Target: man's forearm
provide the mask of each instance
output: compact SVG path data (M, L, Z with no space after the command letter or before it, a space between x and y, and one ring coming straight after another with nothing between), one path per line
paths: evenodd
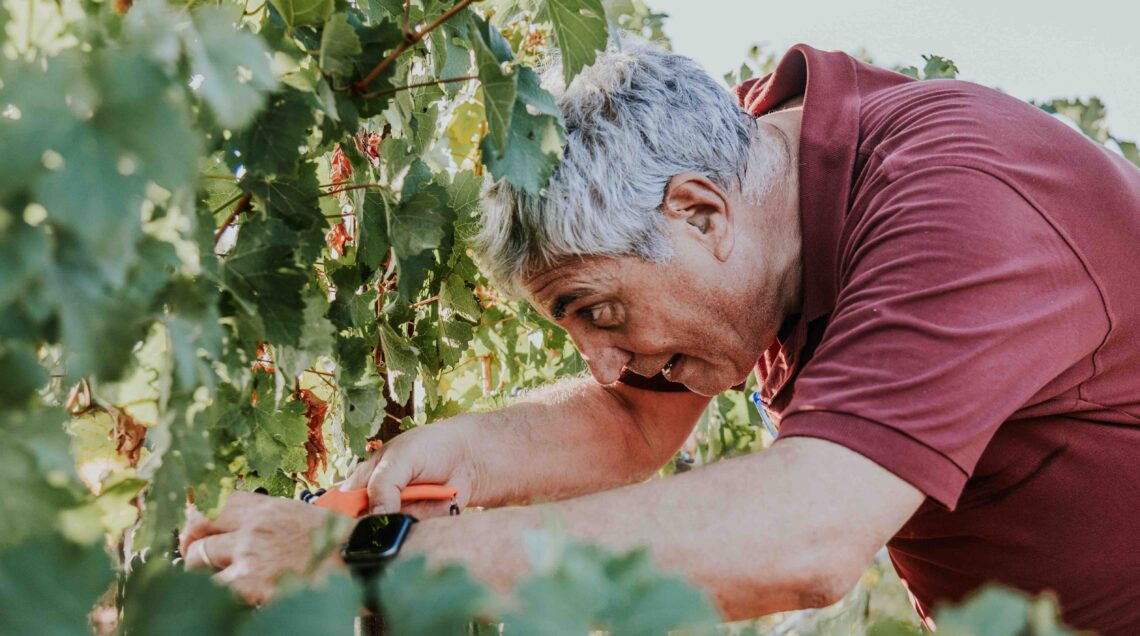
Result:
M644 480L666 460L672 451L661 447L673 442L653 439L640 430L619 398L590 379L567 380L536 390L508 408L494 412L468 416L474 420L465 430L476 475L476 490L471 505L491 507L565 498L594 492Z
M766 453L726 461L681 475L553 504L572 536L621 550L643 545L649 548L659 564L707 590L729 619L830 603L850 587L877 550L923 500L920 492L859 455L820 440L790 440ZM408 552L425 552L432 562L462 562L479 578L503 590L512 588L530 569L521 539L525 531L542 527L542 512L536 507L497 509L455 518L425 519L409 539Z

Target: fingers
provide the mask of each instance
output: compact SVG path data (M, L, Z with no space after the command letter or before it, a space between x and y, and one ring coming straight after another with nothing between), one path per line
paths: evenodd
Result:
M412 477L411 470L407 462L393 461L387 458L381 458L372 472L367 483L369 500L373 507L372 514L394 513L399 512L401 508L400 495L401 489L409 483Z
M251 605L261 605L270 601L274 592L274 588L272 584L251 576L248 568L241 565L233 565L217 573L213 578L218 583L224 585L235 591L245 602Z
M189 544L189 549L184 553L184 563L187 570L204 569L220 570L228 567L233 563L236 544L236 536L230 532L226 534L217 534L201 538Z
M203 537L213 534L217 532L213 527L212 522L198 511L196 507L188 504L186 512L186 523L179 537L179 551L182 555L186 555L191 544Z
M230 494L222 511L216 520L210 520L192 505L187 505L186 525L180 535L179 552L186 555L190 546L196 541L206 536L235 531L243 525L243 519L249 518L254 509L270 500L267 496L246 492L235 492Z
M371 475L375 467L380 460L384 452L383 447L371 455L368 459L356 466L352 474L341 485L341 490L349 491L361 489L367 487Z

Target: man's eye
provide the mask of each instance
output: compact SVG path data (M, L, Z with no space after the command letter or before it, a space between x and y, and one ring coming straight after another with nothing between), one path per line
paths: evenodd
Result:
M589 307L582 310L581 314L597 327L609 327L616 325L614 313L612 306L608 304L601 304Z

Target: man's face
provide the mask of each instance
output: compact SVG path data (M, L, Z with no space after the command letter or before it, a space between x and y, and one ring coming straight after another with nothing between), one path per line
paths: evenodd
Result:
M675 255L666 263L651 263L635 257L613 258L594 257L570 261L527 280L528 299L539 311L567 330L599 384L615 382L624 368L648 377L664 371L665 377L703 395L712 396L743 381L777 331L780 319L775 294L758 253L751 263L717 258L692 228L672 223Z

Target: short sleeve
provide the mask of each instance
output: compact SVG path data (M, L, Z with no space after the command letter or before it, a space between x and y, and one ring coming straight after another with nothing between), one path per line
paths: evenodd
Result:
M1050 399L1054 380L1079 362L1087 361L1105 337L1108 326L1099 292L1077 256L1044 215L1006 183L986 173L968 168L940 167L914 171L889 183L865 204L864 212L848 221L841 246L838 299L819 344L796 380L793 397L783 415L780 439L807 436L830 440L868 457L952 510L986 447L1000 425L1021 408Z

